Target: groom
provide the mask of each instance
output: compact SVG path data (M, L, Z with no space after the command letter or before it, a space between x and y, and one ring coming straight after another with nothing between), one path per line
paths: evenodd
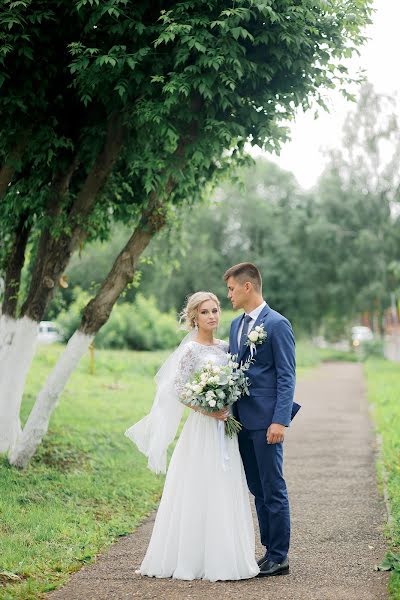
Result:
M268 306L262 297L262 279L257 267L251 263L240 263L227 270L223 276L228 288L228 296L234 309L242 309L246 312L232 321L229 343L231 354L238 354L240 362L246 360L250 352L248 333L261 324L266 334L265 340L253 345L254 360L246 374L250 382L249 391L251 395L240 398L234 406L234 413L243 426L239 436L239 446L249 488L255 499L262 545L266 548L265 556L258 561L260 568L259 576L271 576L289 573L288 555L290 535L290 519L288 495L283 473L283 444L286 427L290 424L295 384L295 343L292 329L288 320Z

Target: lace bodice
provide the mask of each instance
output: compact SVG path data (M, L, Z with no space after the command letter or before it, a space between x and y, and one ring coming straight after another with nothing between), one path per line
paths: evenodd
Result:
M176 376L174 382L174 386L179 396L184 386L190 379L193 374L205 366L209 362L218 365L223 365L227 363L228 343L221 340L213 346L209 346L192 341L188 343L184 353L179 363Z

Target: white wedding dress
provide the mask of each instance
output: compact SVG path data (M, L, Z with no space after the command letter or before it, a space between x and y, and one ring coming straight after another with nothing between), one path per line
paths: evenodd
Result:
M218 434L218 420L191 410L177 443L170 462L162 496L149 545L139 571L141 575L187 580L204 579L212 581L245 579L256 576L260 570L255 559L255 539L247 485L236 436L232 439L225 437L225 469L222 458L221 438ZM207 346L191 340L185 347L173 382L178 395L193 373L210 361L219 365L227 363L227 344L221 341L213 346Z

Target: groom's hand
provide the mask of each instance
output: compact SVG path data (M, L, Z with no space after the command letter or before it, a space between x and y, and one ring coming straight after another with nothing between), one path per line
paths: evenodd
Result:
M274 444L283 442L285 434L285 426L277 423L272 423L267 430L266 434L267 444Z

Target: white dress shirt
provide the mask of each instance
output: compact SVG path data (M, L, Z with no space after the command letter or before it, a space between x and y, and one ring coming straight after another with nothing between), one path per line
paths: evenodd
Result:
M245 316L249 315L252 319L253 320L249 322L248 332L248 334L253 327L256 320L266 304L265 300L263 303L249 313L245 313ZM243 318L239 328L237 341L238 345L238 348L240 348L240 344L241 336L243 328L244 319Z

